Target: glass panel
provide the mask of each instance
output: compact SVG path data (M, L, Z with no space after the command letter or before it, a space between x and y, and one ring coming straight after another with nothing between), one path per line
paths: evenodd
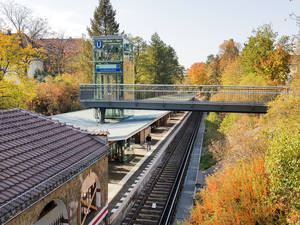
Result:
M121 61L123 57L123 52L122 41L121 39L107 40L103 39L105 40L95 40L94 47L95 45L94 54L94 60L97 61Z
M112 36L104 36L94 37L93 42L94 40L94 61L95 79L95 83L100 84L134 84L135 79L134 74L133 51L133 44L123 36L114 35ZM134 90L128 92L124 92L122 88L118 87L113 90L110 90L111 86L106 86L95 92L95 97L99 99L111 100L124 99L134 99ZM109 119L121 119L128 116L132 115L132 111L119 109L107 109L106 112L105 117Z

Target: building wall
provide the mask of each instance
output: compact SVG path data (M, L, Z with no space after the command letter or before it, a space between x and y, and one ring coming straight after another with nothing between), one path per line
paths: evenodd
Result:
M42 71L44 70L43 66L43 62L41 61L36 61L38 60L31 62L28 69L28 77L30 78L34 78L35 72L38 70Z
M8 223L8 225L31 225L35 224L38 220L40 214L46 205L52 200L58 199L63 201L66 206L68 212L69 222L70 225L78 225L80 220L79 209L80 193L82 185L86 177L88 177L89 173L94 172L98 177L100 182L101 192L101 209L107 204L108 192L108 157L106 156L90 167L67 183L62 186L58 189L50 194L46 197L40 201Z

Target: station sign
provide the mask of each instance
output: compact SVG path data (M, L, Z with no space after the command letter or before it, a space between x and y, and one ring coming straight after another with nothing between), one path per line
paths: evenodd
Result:
M121 67L120 64L101 64L99 65L100 64L96 65L96 72L120 72Z
M103 45L102 42L103 41L99 41L99 40L95 42L95 46L97 49L101 49Z

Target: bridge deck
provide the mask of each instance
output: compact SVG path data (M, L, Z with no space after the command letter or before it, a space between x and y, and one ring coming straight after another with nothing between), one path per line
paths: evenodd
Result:
M81 100L81 104L85 107L90 108L97 108L120 109L132 109L157 110L180 111L192 111L215 112L225 112L248 113L267 113L267 105L263 103L237 103L215 102L211 102L207 101L203 102L199 101L152 101L142 100L130 101L126 100L118 101L89 100L88 100Z
M81 103L84 107L91 108L129 109L174 110L216 112L229 112L252 113L266 113L267 109L267 103L275 98L282 93L287 93L286 87L234 86L222 86L204 85L200 86L184 85L117 85L119 84L99 85L81 85L80 90L80 99Z

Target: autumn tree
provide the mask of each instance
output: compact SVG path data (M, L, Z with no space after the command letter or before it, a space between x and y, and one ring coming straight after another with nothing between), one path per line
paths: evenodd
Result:
M239 60L235 60L226 65L226 67L225 67L221 77L222 83L224 85L237 85L241 82L242 76L243 78L244 73L242 65Z
M191 84L196 85L206 84L207 80L206 67L205 63L201 62L199 63L194 63L187 71L188 78Z
M0 80L4 80L4 75L11 75L16 76L20 79L23 79L27 77L27 72L30 63L34 60L40 59L44 58L44 54L42 49L33 48L31 44L28 44L24 47L22 44L23 34L19 32L16 34L5 34L0 32Z
M72 111L81 109L79 98L79 84L84 81L79 74L64 74L54 77L47 77L45 81L38 84L37 89L37 95L32 101L32 106L31 110L41 113L45 115L52 115L60 113L64 113Z
M287 77L290 71L289 69L290 61L290 55L292 48L288 37L282 37L278 40L278 33L273 31L271 25L264 25L253 31L253 36L248 37L248 41L242 51L241 56L241 61L244 67L245 73L255 73L267 79L276 83L284 83L287 79Z
M64 73L73 73L77 71L73 67L73 62L77 60L76 56L80 54L82 41L81 39L66 38L62 35L58 35L56 38L40 39L37 43L45 49L45 53L47 57L44 61L44 69L46 73L53 76L60 75Z
M81 77L82 81L82 83L92 83L93 81L93 57L91 53L92 53L92 46L89 41L83 37L83 38L80 39L76 41L77 47L78 48L74 54L73 56L72 54L71 60L68 61L66 65L66 71L68 71L68 73L73 73L77 74Z
M19 107L29 109L31 108L31 101L37 96L37 92L36 83L34 80L26 79L27 80L22 80L22 82L18 83L12 80L4 80L0 81L0 109L7 109Z
M207 71L208 81L207 83L211 85L217 85L221 84L221 75L222 73L221 68L220 59L219 55L213 56L213 54L209 60L211 60L207 66Z
M249 162L240 162L229 165L219 171L214 175L209 177L206 181L207 187L201 190L200 195L201 201L196 203L191 216L185 224L188 225L195 224L222 224L227 225L235 224L239 225L246 224L286 224L285 218L279 213L281 209L281 205L265 200L269 198L269 188L270 182L264 166L264 158L257 158L253 161Z
M225 70L226 66L235 61L239 55L239 48L240 48L239 44L234 41L233 39L228 39L230 40L225 40L219 47L219 52L216 56L212 54L208 56L206 61L207 69L208 80L208 84L214 85L218 85L221 84L222 76L223 71Z
M109 35L117 34L119 31L119 25L116 21L115 18L116 12L113 8L110 2L110 0L99 0L99 4L96 8L94 12L93 19L90 20L91 24L91 28L87 28L89 36L92 37L92 36Z
M228 39L230 40L225 40L219 47L219 53L220 59L221 71L223 72L226 66L236 60L239 55L239 53L240 45L233 40L234 39Z

